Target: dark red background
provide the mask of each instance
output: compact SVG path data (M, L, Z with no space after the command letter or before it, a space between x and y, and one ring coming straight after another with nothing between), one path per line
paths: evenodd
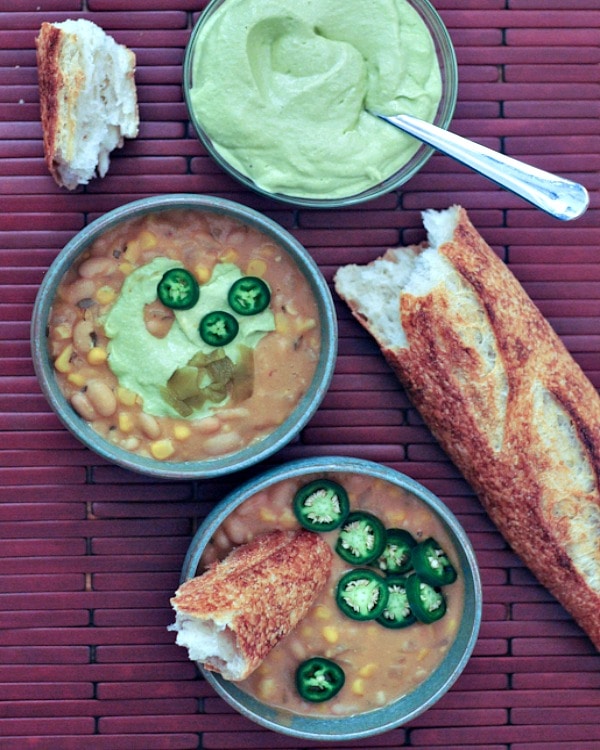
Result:
M72 194L56 188L43 163L34 46L40 22L79 16L83 6L75 0L0 0L0 749L95 750L201 748L300 748L316 746L263 730L230 710L200 678L165 626L172 620L168 600L177 583L182 559L198 522L226 491L257 470L209 482L157 482L108 465L71 438L51 412L35 381L28 344L30 314L38 285L62 245L95 216L138 197L177 191L221 195L257 208L285 226L311 251L329 281L339 264L370 261L388 246L423 239L419 211L462 202L483 235L513 270L594 383L600 385L600 266L598 193L600 100L600 13L597 0L436 0L457 49L460 83L454 130L486 144L586 184L592 204L584 218L566 225L548 217L439 154L400 192L347 210L309 211L267 201L241 188L214 165L190 130L181 93L181 62L192 25L204 4L201 0L88 0L84 14L137 52L141 135L114 156L108 177ZM480 508L468 486L434 443L373 344L337 300L340 326L339 357L331 390L298 441L275 457L268 465L297 457L335 453L373 459L403 471L438 493L463 523L475 547L483 578L484 620L475 653L457 684L434 708L401 729L347 746L501 750L592 750L600 747L600 661L588 639L512 554Z

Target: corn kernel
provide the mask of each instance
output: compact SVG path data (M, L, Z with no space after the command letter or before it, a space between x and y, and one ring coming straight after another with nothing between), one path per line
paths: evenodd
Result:
M67 381L79 388L81 388L85 385L86 381L85 377L81 373L71 372L67 377Z
M356 678L352 683L351 687L353 694L358 695L356 696L361 696L365 695L365 681L361 678Z
M373 676L377 673L378 669L378 665L375 663L367 663L361 667L358 671L358 676L365 678L369 678Z
M114 289L107 286L103 286L97 290L95 297L99 304L104 305L112 303L116 297L116 293Z
M107 359L108 355L107 351L101 347L94 347L87 353L87 359L88 363L92 365L96 365L104 363Z
M66 324L62 324L57 326L54 330L54 336L56 339L63 340L71 338L72 334L72 329L70 325Z
M288 333L289 329L289 322L288 317L281 313L275 313L275 326L278 333L283 334Z
M267 700L271 699L275 697L277 692L277 685L275 680L271 678L266 678L260 681L258 689L259 698L263 700Z
M422 661L429 653L429 649L424 647L420 649L417 655L417 661Z
M331 618L331 610L327 607L320 603L315 609L314 614L315 618L321 620L327 620Z
M158 240L156 235L152 232L148 230L144 230L138 235L137 240L141 249L146 250L154 248L157 244Z
M119 429L123 432L129 432L133 430L134 425L132 417L129 413L125 412L120 412L118 418L118 423Z
M135 263L138 259L141 249L140 243L138 239L134 239L127 243L125 250L127 260L132 263Z
M168 458L176 452L170 439L160 439L150 444L150 451L153 457L160 461Z
M221 261L227 263L234 263L238 261L239 255L237 251L232 247L227 247L221 257Z
M124 387L120 386L117 389L117 397L120 403L127 406L132 406L136 403L137 395L136 393Z
M133 264L127 261L126 261L118 265L119 270L126 276L128 276L134 269L134 268Z
M62 373L67 373L72 369L70 363L70 359L73 353L73 346L69 343L63 350L60 355L56 359L54 365L57 370Z
M295 528L297 523L297 519L293 513L290 509L285 509L281 514L279 518L279 523L282 529L289 528Z
M260 509L260 519L266 522L273 522L277 520L276 514L271 510L264 507Z
M335 627L330 625L326 625L322 630L323 636L327 643L334 644L339 640L339 630Z
M274 257L279 251L277 247L271 243L266 243L261 246L260 250L262 255L266 255L272 257Z
M301 334L313 330L316 326L316 321L312 318L300 318L296 320L296 328L297 332Z
M247 275L250 275L258 277L263 277L267 269L267 264L263 259L259 258L254 258L249 261L246 271Z
M179 424L174 426L173 434L176 439L181 441L189 438L191 434L191 430L189 426L184 424Z
M208 282L211 276L211 270L203 265L200 264L195 267L195 274L198 282L202 284Z

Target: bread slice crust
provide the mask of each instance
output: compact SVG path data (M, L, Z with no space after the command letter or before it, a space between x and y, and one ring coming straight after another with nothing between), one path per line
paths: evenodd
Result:
M124 144L124 139L137 137L139 127L139 118L135 80L136 58L134 52L116 41L94 23L84 19L68 20L56 24L43 22L36 40L36 49L42 130L46 165L57 184L70 190L87 183L96 176L103 177L108 170L110 152Z
M201 575L185 582L179 587L171 601L180 621L189 618L209 624L211 628L226 631L243 663L243 669L235 673L219 659L207 659L204 663L205 668L222 673L227 679L242 680L259 666L271 649L303 619L330 576L333 554L329 545L320 535L304 530L293 531L276 531L260 535L251 542L236 548L223 560L212 565Z

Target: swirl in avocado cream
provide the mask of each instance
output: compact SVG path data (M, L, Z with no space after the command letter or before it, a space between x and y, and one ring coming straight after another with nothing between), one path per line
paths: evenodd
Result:
M223 402L227 395L223 390L212 387L218 374L222 384L226 377L234 380L236 367L240 369L247 366L249 355L266 333L275 329L273 313L268 308L254 316L239 316L231 309L230 313L238 319L239 331L234 341L218 350L201 340L198 330L199 322L206 313L220 309L227 305L227 294L233 283L243 276L240 269L233 263L221 263L216 266L209 281L201 286L199 300L190 310L173 310L174 320L166 335L160 338L149 332L144 319L144 307L157 299L157 286L164 273L171 268L181 267L180 263L164 257L159 257L132 272L124 282L120 295L110 309L104 321L104 329L110 340L108 351L108 364L122 386L139 395L143 400L144 411L155 416L199 417L209 412L215 405ZM203 393L193 394L189 379L194 368L203 380L198 383ZM183 393L189 393L190 397L182 399Z
M193 83L189 100L199 122L224 160L263 189L299 197L336 198L357 194L397 172L419 148L419 142L369 113L368 109L385 114L411 114L432 122L441 97L441 75L431 34L417 12L403 0L302 0L226 0L208 19L198 35L192 61Z

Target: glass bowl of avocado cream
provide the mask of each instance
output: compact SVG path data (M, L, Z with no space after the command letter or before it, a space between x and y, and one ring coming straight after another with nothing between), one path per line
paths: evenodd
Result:
M190 120L201 142L221 168L254 191L287 203L314 208L340 207L370 200L402 186L425 165L434 150L371 114L395 115L407 113L447 129L453 116L458 90L457 65L453 45L442 19L428 0L357 0L298 3L294 0L211 0L193 29L186 51L183 69L183 88Z
M176 479L216 477L245 469L270 456L295 438L317 410L328 388L335 365L337 350L337 321L329 287L313 258L293 236L265 215L232 201L209 196L174 194L142 199L122 206L96 219L69 241L51 265L39 289L32 317L31 344L34 367L43 393L61 422L86 446L114 464L149 475Z

